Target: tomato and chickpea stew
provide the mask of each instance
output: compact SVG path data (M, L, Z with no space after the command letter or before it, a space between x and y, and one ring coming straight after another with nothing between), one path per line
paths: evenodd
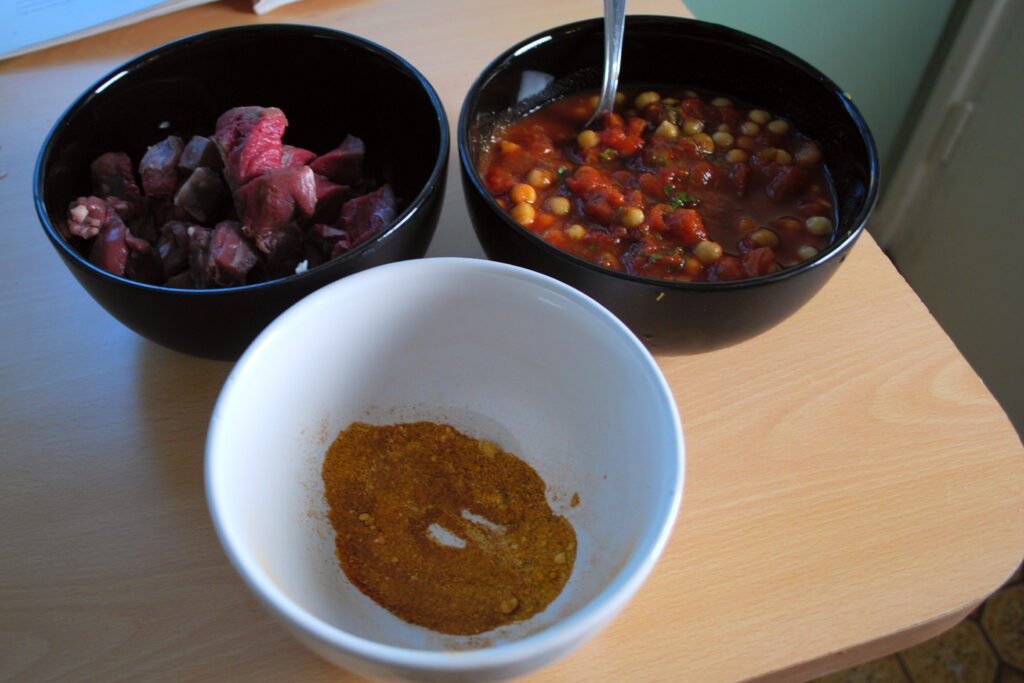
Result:
M480 173L491 196L516 222L560 249L605 268L650 278L678 281L729 281L764 275L807 261L828 245L834 232L835 202L818 144L799 133L789 121L723 96L703 96L689 89L672 97L650 90L629 95L619 92L614 112L593 128L580 131L595 107L597 96L586 92L558 100L497 131L481 162Z

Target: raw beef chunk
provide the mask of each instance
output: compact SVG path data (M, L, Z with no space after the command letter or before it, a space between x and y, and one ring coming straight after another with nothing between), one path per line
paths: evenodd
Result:
M310 228L307 234L310 245L315 247L315 251L307 250L308 258L311 267L348 251L352 247L348 234L345 230L333 226L322 224L316 224Z
M109 218L93 243L89 255L90 262L109 273L149 283L157 283L160 278L160 262L155 252L147 242L132 235L125 224L115 212L111 212Z
M246 275L257 262L257 255L242 233L241 226L238 222L229 220L218 223L211 235L205 268L209 280L218 285L226 287L244 284Z
M107 222L93 243L89 256L90 262L109 273L120 276L124 275L128 254L126 239L129 231L119 217L114 220Z
M228 194L227 188L218 172L206 167L198 167L180 187L174 198L174 206L183 210L200 223L212 224L222 213L222 208Z
M73 235L88 239L94 237L116 216L118 222L123 222L116 210L110 203L100 197L89 196L79 198L70 203L68 212L67 229Z
M375 191L349 200L342 209L341 220L341 226L348 233L352 247L357 246L378 233L395 219L397 212L397 205L395 197L389 184L385 184Z
M321 175L315 175L316 208L310 220L314 224L318 223L333 224L339 219L342 206L357 193L351 186L338 184Z
M139 165L139 170L145 195L150 198L164 198L173 196L178 184L177 166L185 144L179 136L170 136L164 140L148 148Z
M239 188L268 170L280 169L282 157L282 137L288 121L281 109L249 106L230 109L219 117L213 139L224 162L226 178L232 189Z
M187 223L178 221L172 221L164 224L160 231L160 236L157 242L157 252L162 264L162 273L165 281L181 273L188 271L189 263L190 240Z
M178 162L178 168L186 174L193 173L197 168L204 167L219 171L223 166L223 162L214 142L206 137L197 135L192 137L185 146Z
M236 205L246 233L263 253L269 254L273 251L274 233L298 219L311 216L316 206L316 193L314 175L308 166L301 166L268 171L241 187L236 197Z
M133 280L150 284L158 284L163 281L162 272L162 265L158 253L149 242L134 235L129 230L125 237L125 244L128 250L128 257L123 276Z
M93 194L102 197L115 197L133 204L139 203L141 194L135 179L130 158L127 154L119 152L107 152L96 158L90 165L90 174Z
M339 184L354 185L362 181L362 166L365 153L365 145L361 139L353 135L347 135L340 145L333 150L315 159L309 164L313 171L326 177Z
M306 149L285 144L282 147L282 154L281 167L285 168L293 166L297 166L308 165L310 161L316 158L316 153Z
M199 226L189 226L188 230L189 242L189 271L196 288L205 288L209 286L209 272L206 267L209 261L212 230Z

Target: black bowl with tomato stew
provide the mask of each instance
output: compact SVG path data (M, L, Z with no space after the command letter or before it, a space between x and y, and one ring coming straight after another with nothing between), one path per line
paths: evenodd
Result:
M471 87L463 106L457 130L463 183L474 229L488 257L548 273L601 301L654 349L670 353L701 352L741 342L778 324L810 299L834 273L865 226L878 192L878 161L872 137L860 113L841 89L815 68L773 44L725 27L681 18L633 16L627 18L617 116L590 126L596 135L580 134L589 115L587 99L599 87L603 43L601 19L560 26L522 41L495 59Z

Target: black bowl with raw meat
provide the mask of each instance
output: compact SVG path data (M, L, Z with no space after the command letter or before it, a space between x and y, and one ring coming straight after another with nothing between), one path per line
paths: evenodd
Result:
M448 122L441 101L428 81L402 57L363 38L326 28L294 25L256 25L219 30L187 37L148 52L111 71L77 99L52 128L37 161L34 188L37 211L46 234L74 276L97 302L126 326L157 343L185 353L216 359L235 359L273 318L299 299L331 281L380 264L423 256L433 235L443 199L449 148ZM90 164L106 152L123 152L137 165L151 146L174 135L187 142L195 135L213 136L218 117L230 109L245 106L277 108L288 118L283 142L321 155L338 147L350 135L359 137L365 147L359 195L389 187L398 204L372 236L364 235L336 250L337 233L321 225L327 256L300 265L260 262L248 277L258 282L233 286L233 263L211 264L214 280L205 288L156 275L136 281L131 262L123 275L117 262L109 268L92 243L69 233L69 207L77 198L95 194ZM213 240L232 248L238 229L212 233ZM252 195L272 199L280 195L280 187L265 187ZM274 236L265 236L260 246L273 254ZM128 234L128 253L131 260L134 235ZM126 238L111 229L107 239ZM374 213L376 206L365 207L356 213Z
M544 272L582 290L609 308L655 351L670 353L702 352L744 341L778 324L807 302L832 276L866 225L878 191L878 161L872 137L860 113L839 87L811 65L771 43L719 25L673 17L631 16L627 18L619 89L670 86L728 94L776 113L821 145L827 172L835 188L837 220L831 243L811 259L771 274L731 281L691 282L660 280L608 269L564 252L512 219L490 194L478 167L496 129L566 95L600 87L603 49L602 20L594 19L557 27L523 40L498 56L472 84L462 108L457 129L463 187L475 232L488 257Z

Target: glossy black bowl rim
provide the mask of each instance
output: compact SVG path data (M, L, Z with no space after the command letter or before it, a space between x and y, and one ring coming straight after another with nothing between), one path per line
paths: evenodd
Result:
M140 289L194 296L214 296L237 292L257 290L318 276L322 269L358 259L362 253L401 229L427 202L432 194L445 179L450 143L449 123L441 100L432 84L410 62L391 50L365 38L339 30L314 25L273 23L235 26L192 34L158 46L112 69L90 86L62 113L45 138L33 173L33 197L37 215L48 237L62 253L102 278ZM223 37L250 34L289 33L325 36L361 48L383 59L414 78L427 95L436 116L439 134L438 155L429 177L419 193L394 220L390 227L343 255L303 272L264 282L225 288L203 289L181 289L143 283L112 274L96 266L72 248L50 222L42 197L46 169L49 163L55 139L61 128L87 104L102 94L102 90L128 72L171 53Z
M525 237L533 245L570 266L581 267L594 273L630 282L671 290L686 290L695 291L744 289L791 278L813 269L844 253L866 227L867 221L877 199L879 187L879 163L874 139L863 117L849 95L818 69L780 46L747 33L718 24L688 18L651 15L628 15L626 27L636 30L641 26L659 26L688 25L697 27L708 36L726 42L745 43L810 75L839 98L863 138L869 157L869 173L868 192L862 207L853 221L854 226L844 238L833 242L812 259L771 274L733 281L691 282L656 279L608 269L563 251L513 220L494 200L483 184L469 154L470 112L476 108L480 93L501 65L533 47L583 31L592 31L603 26L603 18L586 19L551 28L524 39L503 52L488 64L471 86L460 110L457 132L458 150L465 177L469 178L472 187L465 190L477 192L510 229Z

